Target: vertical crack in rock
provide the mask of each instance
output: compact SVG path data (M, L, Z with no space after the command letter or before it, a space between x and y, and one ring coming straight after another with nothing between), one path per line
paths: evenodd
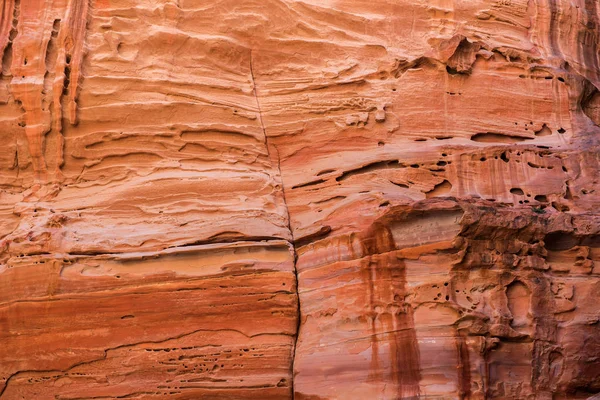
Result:
M296 332L291 362L291 369L290 374L292 378L292 383L291 387L292 393L292 398L295 398L294 381L294 364L298 339L300 331L301 319L301 311L298 281L297 260L298 260L295 241L291 224L291 218L288 205L286 200L285 189L283 181L283 177L281 171L281 159L277 147L273 145L276 154L275 156L277 168L276 172L278 181L281 188L281 194L285 209L287 221L287 227L291 240L291 249L293 253L293 265L296 284L295 287L296 292L297 310L296 314L297 320ZM253 49L250 52L250 70L254 95L259 116L259 119L264 137L264 141L269 159L273 162L269 146L268 138L264 122L258 94L253 63Z

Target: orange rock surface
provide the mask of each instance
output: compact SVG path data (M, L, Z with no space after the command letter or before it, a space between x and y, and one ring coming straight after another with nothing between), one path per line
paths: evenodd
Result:
M151 399L526 399L537 400L590 399L600 392L600 25L600 4L594 0L216 0L4 0L0 5L0 345L0 400Z

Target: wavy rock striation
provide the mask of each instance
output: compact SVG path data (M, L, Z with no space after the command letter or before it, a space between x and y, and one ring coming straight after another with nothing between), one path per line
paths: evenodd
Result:
M588 399L600 392L600 215L599 150L600 127L599 6L595 0L400 0L217 0L5 0L0 7L0 281L0 399L314 399Z

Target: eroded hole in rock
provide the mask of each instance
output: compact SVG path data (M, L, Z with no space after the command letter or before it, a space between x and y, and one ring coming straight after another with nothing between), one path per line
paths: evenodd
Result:
M574 197L569 185L567 184L565 189L565 193L564 198L568 200L573 200L574 198Z
M512 319L511 326L517 328L529 325L530 293L530 291L525 284L520 281L515 281L506 288L506 295L509 309L512 315Z
M432 190L426 193L426 198L428 198L444 196L450 193L452 189L452 184L447 180L445 180L440 183L436 185L435 186Z
M504 134L489 132L484 133L478 133L470 137L472 141L484 143L515 143L522 142L527 140L531 140L532 138L513 135Z
M327 170L323 170L316 174L318 175L316 176L320 176L331 173L337 171L334 169L325 169Z
M316 180L292 186L292 189L296 189L314 186L326 182L326 181L322 179L317 179L319 180Z
M549 129L545 123L540 130L535 132L535 135L539 137L551 136L552 135L552 131Z
M584 93L583 97L581 101L581 106L584 113L587 116L597 125L600 125L600 91L594 87L589 83L588 93Z
M340 182L357 175L373 172L381 169L398 168L404 168L404 165L400 164L397 160L391 160L387 161L380 161L371 163L358 168L346 171L336 178L336 181Z
M70 81L71 75L71 67L67 64L66 63L64 70L64 76L63 91L63 95L67 95L69 90Z
M587 236L583 238L581 245L586 246L588 246L594 248L600 248L600 235L590 235L592 236Z
M0 71L1 74L6 76L10 75L10 69L12 62L12 43L8 43L6 47L2 56L2 68Z
M549 250L554 251L558 251L567 250L572 248L578 244L579 239L572 234L567 232L562 232L553 232L546 235L544 239L545 247Z
M451 67L452 66L446 66L446 70L449 74L454 75L460 74L459 73L456 69Z
M550 353L549 360L550 365L549 368L549 374L551 378L555 380L559 378L562 374L563 370L563 362L564 358L562 354L558 351L554 351Z
M54 71L57 56L58 48L56 43L58 34L60 27L60 19L56 19L53 24L53 28L47 45L45 62L46 70L49 72L53 73Z
M552 202L551 204L553 208L557 210L558 211L565 212L570 211L570 208L565 204L557 202Z
M447 62L446 70L450 75L463 74L470 74L476 59L477 54L476 54L480 47L477 43L472 43L465 38L463 38Z

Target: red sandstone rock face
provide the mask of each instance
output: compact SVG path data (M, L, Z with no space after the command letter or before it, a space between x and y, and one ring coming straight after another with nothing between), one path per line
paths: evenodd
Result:
M0 267L0 399L176 398L181 399L587 399L600 391L600 257L599 174L600 74L598 54L600 7L594 0L369 1L5 0L0 7Z

